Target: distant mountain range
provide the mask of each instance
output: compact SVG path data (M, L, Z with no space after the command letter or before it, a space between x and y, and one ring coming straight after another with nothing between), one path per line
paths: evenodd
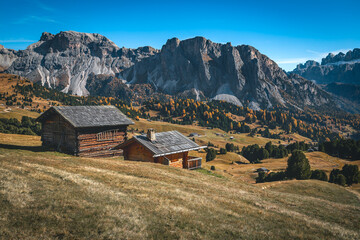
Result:
M348 105L335 98L312 82L298 75L286 73L273 61L253 47L247 45L233 46L229 43L225 44L215 43L202 37L197 37L181 41L177 38L169 39L160 51L151 47L141 47L136 49L120 48L107 38L99 34L80 33L71 31L67 31L56 34L43 33L39 41L31 45L25 50L0 49L0 67L6 72L26 77L35 82L39 82L43 85L76 95L82 95L95 94L122 97L134 96L134 89L139 89L139 86L148 86L153 90L140 91L145 94L162 93L182 97L198 99L211 99L224 100L242 106L249 107L253 109L264 109L278 106L301 109L305 107L337 106L342 107ZM359 110L351 106L348 111L355 112ZM345 57L342 61L349 60Z
M360 51L359 47L349 51L345 54L341 52L336 55L329 53L327 57L322 59L321 63L311 60L308 61L304 64L300 64L291 72L298 74L303 77L307 79L316 81L316 83L321 84L327 84L335 82L360 85Z

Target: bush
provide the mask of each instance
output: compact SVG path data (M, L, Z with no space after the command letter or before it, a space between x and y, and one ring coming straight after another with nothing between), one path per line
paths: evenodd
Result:
M250 145L242 148L242 155L252 163L260 163L260 161L264 159L269 158L269 153L266 149L261 147L261 148L256 144L252 145Z
M315 179L323 181L328 181L328 178L325 172L326 171L320 170L313 170L315 171L311 171L311 177L309 178L314 179Z
M227 152L228 151L224 148L220 148L220 154L226 154Z
M346 179L346 184L350 186L355 183L359 183L360 181L360 176L359 169L357 165L353 165L345 164L342 169L342 174Z
M258 173L258 177L256 179L256 183L261 183L265 182L266 177L266 173L262 171Z
M344 186L346 185L346 179L344 175L343 174L339 174L336 176L335 183L339 185Z
M216 157L216 150L212 148L209 148L207 151L206 158L206 162L208 162L214 160Z
M348 185L350 186L355 183L359 183L360 181L360 174L359 169L357 165L353 165L345 164L342 169L342 170L337 169L333 169L330 174L329 182L338 184L343 186L347 184ZM343 183L343 176L345 180L345 181L344 185Z
M287 177L291 179L295 178L299 180L308 179L310 178L311 174L309 161L308 160L302 151L298 150L294 150L288 160L288 165L286 171Z
M236 148L234 144L232 143L226 143L225 147L228 152L234 152Z
M211 170L214 171L215 171L215 166L211 166Z
M338 169L333 169L330 174L329 181L331 183L336 183L336 179L339 174L341 174L341 171Z
M265 174L267 173L263 172L264 171L258 173L258 177L256 179L256 183L268 182L277 181L285 180L286 178L286 173L282 171L278 172L272 172L267 175Z
M278 172L272 172L268 174L265 180L267 182L278 181L285 180L286 178L286 173L282 171Z

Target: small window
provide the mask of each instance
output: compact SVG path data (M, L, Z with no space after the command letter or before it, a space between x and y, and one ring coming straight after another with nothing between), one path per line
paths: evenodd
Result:
M117 134L118 130L117 129L115 130L110 130L101 132L97 134L97 141L103 141L114 140Z

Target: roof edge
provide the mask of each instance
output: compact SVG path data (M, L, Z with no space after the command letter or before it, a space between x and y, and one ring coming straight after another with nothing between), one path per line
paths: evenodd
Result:
M193 151L201 149L207 148L207 146L198 146L200 147L191 148L178 151L174 151L165 153L157 154L153 155L153 157L167 156L168 155L179 153L190 151Z

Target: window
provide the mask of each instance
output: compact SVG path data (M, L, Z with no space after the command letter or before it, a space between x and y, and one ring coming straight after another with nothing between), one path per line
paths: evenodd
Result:
M118 130L116 129L114 130L109 130L101 132L97 134L97 141L103 141L114 140L117 134Z

